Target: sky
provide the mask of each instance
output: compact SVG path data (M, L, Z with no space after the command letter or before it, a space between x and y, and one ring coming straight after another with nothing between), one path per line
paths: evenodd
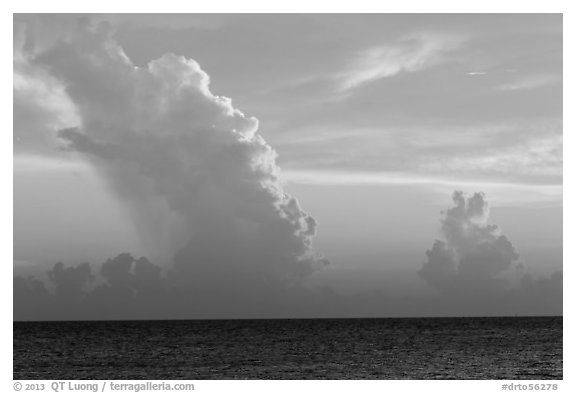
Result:
M16 319L322 317L562 314L562 15L554 14L195 14L42 15L14 15L14 295Z

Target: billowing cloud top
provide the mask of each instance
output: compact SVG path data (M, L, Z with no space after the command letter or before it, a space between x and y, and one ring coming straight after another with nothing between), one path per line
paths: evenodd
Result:
M98 170L131 212L140 234L149 248L149 254L158 260L170 260L175 257L176 277L192 280L196 286L206 285L211 289L236 285L247 287L259 282L289 281L303 276L327 262L313 251L311 242L316 230L316 221L301 209L297 200L283 191L278 179L279 169L275 162L276 154L258 132L258 121L234 108L229 98L210 93L208 76L195 61L173 54L166 54L141 68L134 65L118 44L112 39L110 27L104 23L94 26L88 23L80 23L77 30L41 53L30 58L30 64L59 82L78 114L78 125L60 130L59 136L67 142L67 149L84 155Z

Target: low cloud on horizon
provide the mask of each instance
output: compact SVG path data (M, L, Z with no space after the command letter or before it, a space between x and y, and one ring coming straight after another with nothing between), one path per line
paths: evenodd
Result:
M482 192L469 196L457 190L453 195L454 206L442 212L441 230L444 240L437 240L432 248L426 252L427 259L420 271L411 273L425 281L437 292L424 296L420 294L389 295L384 284L352 293L341 292L336 275L320 283L306 280L281 286L276 283L251 281L255 286L214 291L206 282L183 282L177 262L171 268L163 269L144 257L136 258L125 252L103 263L98 270L87 263L71 266L58 263L42 277L14 277L14 316L16 320L59 319L163 319L240 318L383 317L459 316L562 315L562 294L563 276L561 271L547 276L535 277L518 263L520 255L495 224L488 224L489 214L488 205ZM189 273L202 272L205 268L202 263L190 262ZM339 278L344 281L353 280L358 273L342 271ZM212 277L210 283L221 283L219 277ZM234 255L221 257L234 261Z

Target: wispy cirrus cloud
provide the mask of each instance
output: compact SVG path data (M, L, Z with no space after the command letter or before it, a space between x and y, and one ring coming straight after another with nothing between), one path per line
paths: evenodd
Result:
M530 75L521 77L506 83L502 83L496 87L496 90L503 91L523 91L536 89L562 83L562 79L561 75L543 74L541 75Z
M474 124L414 126L392 125L379 128L354 128L346 129L341 127L312 129L306 128L292 132L293 138L278 139L276 145L282 153L283 169L303 173L352 173L357 182L359 172L363 182L379 183L371 174L386 174L386 183L391 182L389 174L402 174L405 183L414 184L416 179L430 179L433 184L438 179L449 179L457 183L463 181L474 183L481 182L544 185L562 183L563 151L562 123L552 119L528 120L516 119L514 121Z
M562 177L563 169L563 139L562 134L555 134L535 137L520 144L509 146L499 150L487 153L475 152L471 155L459 155L451 157L440 157L432 162L425 163L424 167L428 170L449 172L455 174L460 173L464 174L475 173L480 175L489 173L493 176L513 176L517 178L528 177L538 182L543 179L547 182L557 183L558 179Z
M366 186L406 186L423 187L434 191L441 197L454 188L472 189L482 189L489 192L494 203L500 206L514 206L538 204L555 205L562 203L563 195L563 186L556 184L535 184L516 182L500 182L484 180L467 180L450 176L434 175L423 175L415 173L384 171L377 172L371 171L314 170L283 170L282 175L283 181L288 184L302 184L316 186L347 186L351 187Z
M335 75L337 82L337 90L342 93L362 86L374 81L396 75L402 72L416 72L441 63L444 55L458 48L465 41L465 37L433 34L407 35L398 41L368 48L358 53L345 70Z
M52 173L57 172L82 173L90 171L89 165L84 161L77 160L70 157L61 156L53 156L41 154L36 154L20 153L13 156L13 173Z

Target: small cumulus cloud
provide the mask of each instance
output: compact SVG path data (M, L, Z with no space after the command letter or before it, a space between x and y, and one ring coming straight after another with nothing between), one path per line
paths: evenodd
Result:
M137 258L128 253L122 253L95 268L87 263L68 266L60 262L56 264L41 277L14 276L13 282L14 320L85 320L102 319L106 320L215 318L291 316L298 315L314 316L321 312L324 304L318 304L318 294L308 290L304 286L282 287L271 281L266 293L262 293L262 284L252 280L256 287L252 288L243 287L243 292L232 298L221 292L206 292L207 284L191 286L183 287L177 277L183 273L177 269L163 268L143 257ZM243 277L237 277L238 282L242 282Z
M163 309L169 309L174 302L173 295L173 288L166 280L161 267L154 264L144 257L136 258L127 252L105 261L100 268L100 275L105 283L97 287L90 293L85 302L87 308L99 310L96 314L98 317L121 318L128 316L132 317L145 318L150 315L160 315Z
M55 287L55 295L56 297L65 301L76 302L81 300L84 290L89 283L94 280L94 277L91 270L91 266L86 262L76 266L66 267L62 262L58 262L48 273L48 276Z
M496 306L511 313L562 314L562 272L557 272L548 277L533 277L520 262L520 253L508 238L497 225L489 223L489 208L484 193L476 193L470 196L460 191L454 191L452 198L454 206L442 212L441 229L442 240L436 240L431 249L426 251L426 261L418 272L419 276L442 295L440 300L456 305L469 311L487 309L487 298L500 303Z
M456 191L453 195L454 206L442 213L441 232L443 240L437 240L431 249L426 252L427 261L419 272L420 276L434 287L442 291L449 292L483 293L487 290L499 289L504 283L502 279L504 274L516 268L519 254L508 238L503 235L497 225L488 224L489 209L483 193L479 193L469 196L460 191Z
M46 273L46 284L41 278L14 276L14 311L16 319L47 319L146 318L153 314L158 314L164 308L170 307L172 300L168 294L170 287L163 277L162 269L143 258L136 259L126 252L104 262L99 270L93 270L92 265L85 263L66 267L61 261Z
M13 315L15 320L38 319L47 319L51 318L52 306L53 295L47 289L43 281L33 277L28 277L14 276L13 281Z

